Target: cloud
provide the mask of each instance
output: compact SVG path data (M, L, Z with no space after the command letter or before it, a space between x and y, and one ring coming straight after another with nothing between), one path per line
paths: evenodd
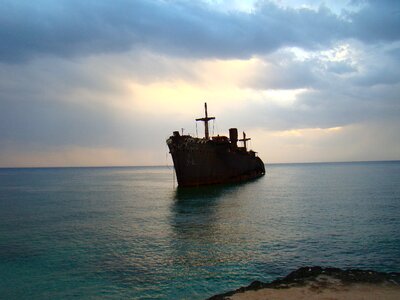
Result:
M287 157L294 161L299 149L289 146L298 143L309 147L300 160L317 157L316 151L327 151L322 160L352 158L365 147L371 147L379 159L378 148L368 134L380 135L380 142L388 145L381 157L395 158L399 145L391 140L400 126L398 119L400 112L400 49L397 2L361 1L347 10L314 5L307 7L276 4L261 0L251 8L225 10L203 2L183 1L68 1L5 1L0 7L0 165L30 165L29 161L44 165L48 156L48 164L84 165L85 161L95 165L116 164L165 163L165 138L174 130L184 127L186 133L195 133L194 118L201 116L203 101L209 102L209 112L217 117L216 133L226 134L228 128L237 127L266 142L256 151L268 153L268 140L275 144L275 161L279 161L279 147L288 147ZM361 136L366 140L358 147L348 147L349 142ZM289 132L301 132L297 137L279 136ZM339 132L329 130L337 127L344 128ZM98 151L99 158L88 159ZM339 150L344 146L351 154ZM391 129L381 134L386 125ZM387 26L385 33L379 22ZM130 155L139 157L131 160Z
M261 101L247 101L246 107L238 109L230 107L229 111L231 118L240 120L241 127L248 128L264 128L270 130L286 130L308 128L327 128L350 125L365 122L376 122L380 120L385 120L390 121L397 120L400 112L399 101L400 84L394 85L389 88L380 86L368 88L360 87L340 87L340 83L335 91L335 84L330 89L314 90L307 90L297 95L295 100L289 105L281 105L276 101L272 102L266 97ZM394 122L399 128L400 122ZM247 116L245 119L240 116Z
M251 136L254 149L259 149L259 154L267 163L272 162L316 162L349 161L392 160L399 159L400 151L400 142L397 137L399 124L395 120L383 121L363 122L342 127L330 128L323 129L319 128L307 128L299 130L287 131L276 131L254 130Z
M255 69L252 75L248 77L246 84L257 89L276 89L280 90L289 89L310 88L318 84L318 69L319 67L315 60L311 59L311 60L302 61L296 60L294 55L289 51L282 50L284 51L279 51L271 55L260 57L258 66Z
M329 62L326 67L328 72L331 72L340 75L356 72L358 70L348 61L341 61L339 62Z
M54 58L37 60L21 65L0 64L0 150L11 144L23 147L39 145L52 147L71 146L78 145L84 147L117 147L141 149L163 146L166 135L165 129L169 128L168 132L172 130L169 120L169 112L163 111L164 118L155 121L159 114L157 110L143 110L143 99L137 99L127 84L136 80L142 72L141 68L137 69L134 77L131 70L121 67L132 61L132 57L128 55L125 59L118 57L106 57L102 56L86 60L70 61ZM164 64L164 59L160 59L160 65ZM145 85L147 80L141 80Z
M93 1L64 0L60 1L19 1L5 0L0 7L0 60L6 62L20 62L40 56L49 55L68 57L102 53L126 51L133 48L140 49L149 49L154 52L166 53L170 55L203 58L247 58L255 55L273 52L281 47L294 46L306 49L318 49L328 47L340 39L354 38L369 42L398 40L400 32L397 1L371 2L359 11L348 11L342 15L335 14L325 6L321 6L317 9L281 7L267 1L260 1L252 12L215 10L209 5L202 2L180 1L172 2L138 0L134 1L122 0L110 2L105 0Z
M368 5L364 5L357 13L348 13L347 16L351 22L351 35L367 43L374 42L388 42L395 41L400 39L400 2L391 0L375 1L372 0L364 2Z

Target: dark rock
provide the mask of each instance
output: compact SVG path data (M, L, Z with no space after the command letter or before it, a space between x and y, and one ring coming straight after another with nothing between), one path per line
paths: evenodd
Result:
M344 270L337 268L324 268L317 266L312 267L302 267L292 272L284 278L275 280L269 283L265 283L260 281L254 281L249 286L240 288L234 291L231 291L226 293L213 296L208 300L222 300L237 293L265 288L273 288L275 289L286 288L305 285L316 280L319 275L325 275L340 280L342 284L364 283L377 284L383 284L400 286L400 273L395 272L391 273L378 272L370 270L364 270L352 269Z

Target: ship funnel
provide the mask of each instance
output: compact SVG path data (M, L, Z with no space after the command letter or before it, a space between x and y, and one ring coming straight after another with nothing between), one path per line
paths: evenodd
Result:
M238 136L238 132L237 128L230 128L229 131L229 137L232 144L236 147L237 147Z

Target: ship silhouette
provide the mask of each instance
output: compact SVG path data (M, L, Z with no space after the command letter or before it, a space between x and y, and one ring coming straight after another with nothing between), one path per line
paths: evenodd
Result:
M209 117L207 110L207 103L205 103L205 117L195 120L204 122L205 130L205 138L198 138L187 135L180 134L179 131L174 131L172 136L169 137L166 142L169 148L173 161L179 187L184 187L227 183L240 182L263 176L265 172L264 164L253 150L247 150L247 141L250 140L243 131L243 139L238 139L238 132L237 128L229 128L229 138L225 136L214 136L210 137L209 132L208 122L216 117ZM243 147L238 147L238 141L243 142Z

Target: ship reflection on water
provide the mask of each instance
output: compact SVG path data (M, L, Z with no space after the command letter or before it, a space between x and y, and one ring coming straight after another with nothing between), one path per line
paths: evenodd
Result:
M243 242L240 238L246 235L244 226L233 221L241 218L243 201L242 197L243 187L246 183L236 185L231 185L209 186L194 188L176 188L173 201L171 205L171 216L170 220L171 230L174 236L172 237L174 253L174 263L182 266L199 268L206 272L210 272L210 269L222 263L232 262L239 263L244 259L245 252L240 248Z
M211 236L216 233L212 226L217 222L216 218L221 214L221 210L224 205L224 197L231 194L234 195L237 191L238 188L234 186L203 186L205 187L191 188L177 188L174 193L174 200L171 207L172 215L172 220L171 224L176 233L183 234L189 237L192 233L195 237L198 233Z
M200 219L200 217L205 219L202 221L210 220L214 217L227 217L227 214L236 215L241 213L240 209L245 203L243 197L258 179L251 180L253 181L242 183L217 185L194 187L178 187L175 189L172 197L171 212L174 221L179 221L190 222L189 215ZM176 222L172 222L173 226L177 225Z
M207 203L207 200L217 199L227 194L234 192L243 184L227 184L223 185L202 186L193 188L194 187L177 187L175 191L174 199L179 202L198 202Z

